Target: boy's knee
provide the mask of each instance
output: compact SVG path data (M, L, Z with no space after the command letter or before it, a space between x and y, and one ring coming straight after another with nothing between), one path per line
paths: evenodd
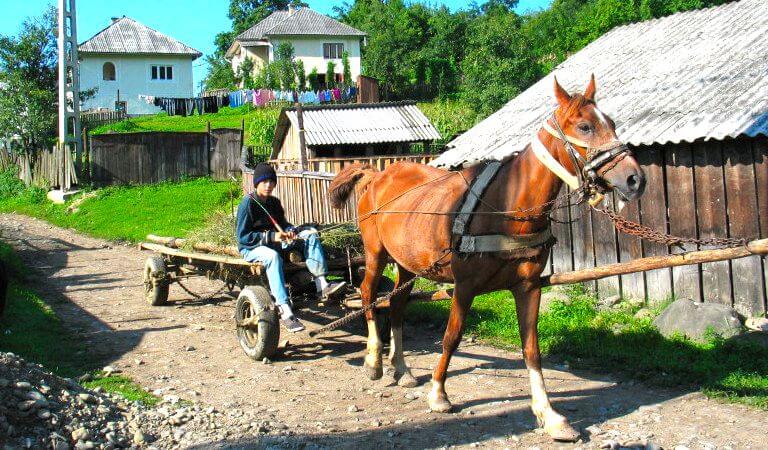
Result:
M282 265L282 259L278 252L272 249L268 248L264 251L262 258L265 265L270 265L274 264L278 265Z

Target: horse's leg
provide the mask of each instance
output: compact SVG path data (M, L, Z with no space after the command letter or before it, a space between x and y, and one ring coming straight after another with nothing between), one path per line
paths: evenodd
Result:
M361 286L362 307L366 307L376 300L376 296L378 289L379 281L387 261L387 254L379 240L375 243L371 242L365 242L366 256L366 270L364 279ZM365 313L368 329L367 352L364 364L364 370L367 376L372 380L380 379L383 375L382 360L382 351L383 345L379 337L375 318L376 310L370 310Z
M519 326L523 349L524 360L529 373L532 399L532 409L540 425L553 439L561 441L574 441L579 438L579 434L568 422L566 418L555 411L552 407L548 398L542 373L538 336L537 325L541 292L540 286L529 283L522 283L513 287L512 291L515 299Z
M437 366L434 369L432 380L432 388L428 396L428 403L431 410L437 412L448 412L452 407L445 391L445 382L447 369L451 358L459 343L462 335L465 318L474 298L474 292L465 288L460 284L456 282L448 322L443 340L443 352Z
M413 286L411 285L391 297L390 302L391 335L389 360L395 369L395 376L398 380L398 385L405 387L413 387L417 386L417 382L411 373L405 362L403 354L403 340L402 342L404 313L407 305L409 296ZM397 289L414 278L414 274L408 271L404 268L398 265L397 276L395 285L395 289Z

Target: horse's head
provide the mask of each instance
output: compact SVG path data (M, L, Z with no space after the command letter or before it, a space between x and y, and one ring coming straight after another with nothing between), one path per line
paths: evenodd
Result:
M560 141L557 151L563 152L558 159L569 171L597 187L602 193L613 189L625 200L629 201L640 197L644 191L646 180L642 169L626 146L617 138L614 121L598 109L595 99L596 83L593 75L584 93L571 95L554 79L554 90L559 106L553 115L544 123L544 129Z

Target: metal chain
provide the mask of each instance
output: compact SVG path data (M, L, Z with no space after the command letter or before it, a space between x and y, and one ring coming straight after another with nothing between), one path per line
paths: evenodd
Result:
M175 282L187 293L192 296L199 301L204 302L209 300L223 291L227 287L227 283L223 283L221 287L217 290L209 294L202 296L198 294L193 292L185 286L178 280Z
M593 208L598 212L607 216L612 220L616 229L626 234L636 236L642 239L663 244L667 246L682 246L684 244L695 244L704 246L733 247L744 246L748 243L746 239L738 238L712 238L700 239L676 236L660 232L649 227L629 220L612 211L605 208Z
M309 337L316 337L336 329L346 324L372 310L386 301L388 301L394 296L413 285L419 277L426 277L438 271L441 261L447 256L451 254L451 249L445 249L440 257L429 267L420 273L415 275L412 279L396 288L385 296L377 299L369 304L356 311L350 313L341 318L334 321L318 329L309 332Z

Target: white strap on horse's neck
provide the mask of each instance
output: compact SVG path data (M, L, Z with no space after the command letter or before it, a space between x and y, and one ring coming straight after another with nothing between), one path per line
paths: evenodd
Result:
M559 163L541 141L538 136L538 131L532 136L531 147L534 154L540 162L568 185L571 189L576 190L579 188L579 181L577 177L569 172L564 166ZM545 121L545 126L549 126L548 125Z

